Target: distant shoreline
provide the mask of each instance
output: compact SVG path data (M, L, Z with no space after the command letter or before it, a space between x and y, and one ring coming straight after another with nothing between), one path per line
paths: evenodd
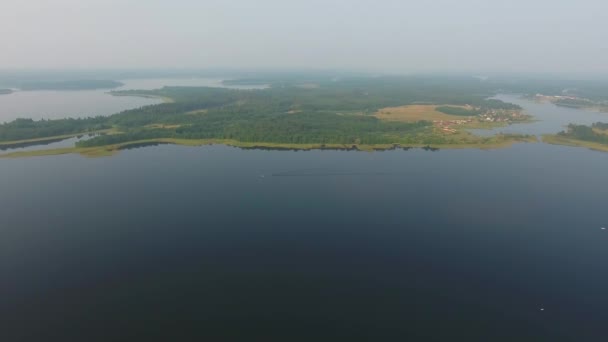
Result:
M136 97L152 99L159 99L163 101L163 103L171 103L175 102L172 98L164 96L153 95L147 94L129 94L119 93L112 91L106 93L108 94L117 97Z
M608 113L608 105L605 101L602 103L584 98L580 98L571 96L553 96L547 95L538 94L534 95L527 96L528 99L541 102L549 102L559 107L578 109L596 112L604 113Z

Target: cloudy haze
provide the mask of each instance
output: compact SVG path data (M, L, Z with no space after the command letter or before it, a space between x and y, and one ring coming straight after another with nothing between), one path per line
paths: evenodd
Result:
M180 68L333 68L408 72L413 71L527 71L554 72L607 72L608 3L604 0L518 0L504 1L470 0L457 1L439 0L414 1L400 0L316 0L296 1L274 0L85 0L21 0L4 2L0 14L1 49L0 68Z

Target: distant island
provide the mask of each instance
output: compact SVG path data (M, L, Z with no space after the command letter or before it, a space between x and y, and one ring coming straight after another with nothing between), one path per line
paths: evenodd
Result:
M11 89L0 89L0 95L5 95L13 93L13 90Z
M572 146L585 147L595 150L604 151L608 151L608 123L597 122L590 126L582 125L570 124L566 130L553 135L547 135L543 136L543 141L552 144Z
M547 101L561 107L564 107L580 109L584 109L603 112L608 112L608 100L603 99L599 100L594 100L582 97L567 95L553 95L551 96L547 95L538 94L528 97L538 101Z
M21 82L16 86L21 90L27 91L40 90L85 90L108 89L113 89L124 85L123 83L111 80L69 80L67 81L33 81Z
M171 99L163 103L129 110L107 117L37 121L22 119L0 125L0 145L8 146L85 133L96 133L93 138L78 142L75 147L50 150L11 153L6 156L18 156L78 153L91 156L112 154L123 149L144 144L168 143L185 145L224 144L246 148L272 148L302 150L313 149L330 149L381 150L403 147L452 148L496 148L522 141L536 141L536 137L516 134L501 134L485 137L472 134L468 129L501 127L517 122L528 122L532 118L523 114L519 106L488 98L494 94L477 80L443 80L426 83L415 78L399 77L381 78L353 78L340 81L292 82L260 90L243 90L203 87L167 87L156 90L132 90L111 92L117 96L147 96Z

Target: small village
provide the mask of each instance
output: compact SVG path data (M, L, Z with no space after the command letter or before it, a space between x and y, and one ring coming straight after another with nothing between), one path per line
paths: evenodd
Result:
M470 124L476 122L506 123L508 124L517 121L524 121L529 118L519 111L507 110L497 110L493 109L473 117L467 117L466 119L444 120L433 120L434 126L447 133L457 133L457 130L453 128L453 126Z

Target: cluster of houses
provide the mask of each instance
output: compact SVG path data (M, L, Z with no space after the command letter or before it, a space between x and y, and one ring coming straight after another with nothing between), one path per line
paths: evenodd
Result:
M492 110L480 115L479 116L480 121L493 122L509 122L513 120L521 119L523 117L521 113L516 111Z
M449 133L455 133L458 131L455 129L451 126L457 125L461 125L479 121L482 122L508 122L520 120L524 118L523 114L517 111L501 110L490 110L485 113L481 114L474 118L470 117L465 119L449 120L433 120L434 125L438 128L444 132Z
M469 123L473 122L473 118L467 118L469 119L451 120L435 120L433 121L434 125L443 131L449 133L455 133L458 131L450 127L453 125L460 125Z

